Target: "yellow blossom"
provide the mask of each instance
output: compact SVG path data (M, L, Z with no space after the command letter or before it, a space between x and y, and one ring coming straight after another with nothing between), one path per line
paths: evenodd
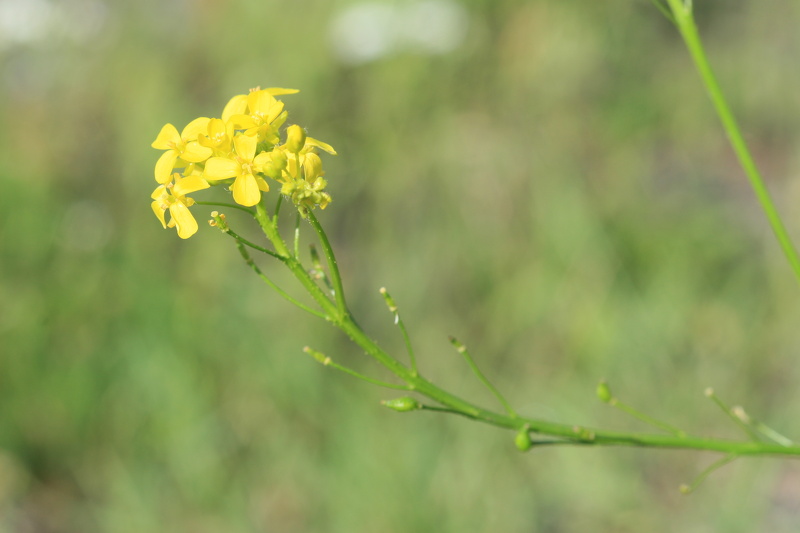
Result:
M240 134L233 138L234 152L225 157L212 157L206 162L204 176L208 180L221 180L231 178L235 178L232 188L234 200L242 206L253 206L261 200L261 191L268 191L269 187L265 180L258 175L262 170L262 166L272 160L270 155L267 151L256 155L256 151L258 140L254 135Z
M291 153L297 154L304 147L307 136L305 130L300 126L295 124L288 127L286 131L287 139L285 145L286 149Z
M226 122L234 115L241 114L245 114L247 109L247 95L241 94L243 95L237 95L230 99L226 105L222 113L222 120ZM263 90L267 93L273 96L292 94L298 93L300 90L284 88L268 88ZM258 87L250 90L251 94L253 92L262 91Z
M223 112L223 120L231 121L236 129L244 129L247 135L257 135L258 142L266 142L273 145L279 142L278 128L284 123L288 115L284 110L284 104L273 96L268 89L254 91L247 95L243 102L240 97L225 107L227 112L242 110L244 102L244 110L239 113L233 113L228 116Z
M159 185L150 197L154 200L151 204L153 211L164 227L177 227L179 237L186 239L198 231L198 225L188 207L194 204L194 200L185 195L210 187L208 183L198 176L194 175L183 178L176 172L172 177L172 181ZM168 209L170 216L169 223L165 219L165 213Z
M207 132L209 118L201 117L190 122L179 135L174 125L168 123L164 126L151 146L157 149L166 150L158 160L155 167L155 178L158 183L164 184L170 181L170 176L179 158L190 163L202 162L212 155L211 149L198 143L199 134Z
M232 150L232 141L234 134L234 128L232 123L216 118L212 118L208 123L206 131L199 135L198 141L201 145L212 149L214 156L224 156L230 154Z

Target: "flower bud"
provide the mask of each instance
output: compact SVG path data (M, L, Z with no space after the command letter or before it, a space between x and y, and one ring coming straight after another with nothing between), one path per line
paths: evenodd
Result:
M601 381L597 386L596 393L598 398L605 403L611 403L613 397L609 387L605 381Z
M273 179L277 180L281 179L282 171L287 167L288 159L284 150L276 149L269 153L269 160L262 165L261 171Z
M286 131L287 135L286 147L289 152L297 154L304 147L306 139L306 132L301 126L294 124L296 125L289 126Z
M401 397L393 399L381 401L382 405L399 412L405 412L420 409L421 405L414 399L410 397Z
M525 452L531 448L533 444L530 434L530 428L526 425L516 434L515 439L515 445L519 451Z

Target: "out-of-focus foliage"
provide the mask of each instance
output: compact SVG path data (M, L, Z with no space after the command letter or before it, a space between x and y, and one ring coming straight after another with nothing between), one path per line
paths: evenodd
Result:
M163 229L148 208L157 152L148 147L163 124L217 115L228 98L256 85L300 88L301 94L283 97L293 119L338 148L339 156L325 161L333 203L321 216L335 244L355 315L387 346L402 351L402 342L376 289L389 286L411 330L423 372L464 395L492 402L447 343L447 334L457 334L521 413L548 419L629 429L640 427L594 399L595 382L605 376L622 399L690 431L738 438L735 430L701 394L706 385L792 437L799 437L795 407L800 401L799 292L728 148L677 34L646 1L490 0L419 2L0 0L0 462L0 532L351 532L794 531L800 517L800 469L790 462L740 461L712 476L697 494L684 498L676 490L715 458L709 454L618 449L536 449L524 455L515 452L514 435L459 419L423 413L396 414L378 405L390 394L322 368L300 350L307 344L365 372L381 373L337 334L279 299L247 271L229 239L209 227L185 243ZM793 234L800 239L799 34L800 7L777 1L694 2L712 60Z

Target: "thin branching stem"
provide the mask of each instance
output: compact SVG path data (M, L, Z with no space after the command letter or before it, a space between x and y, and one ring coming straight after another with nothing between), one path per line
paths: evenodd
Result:
M696 477L690 485L682 485L679 490L686 495L692 492L712 473L722 467L734 461L739 458L739 454L731 453L714 462Z
M325 232L316 218L312 210L308 210L307 217L310 223L317 233L322 248L327 260L330 274L334 288L334 295L339 311L342 315L349 315L346 303L342 281L337 262L332 248Z
M399 327L403 336L411 368L412 374L417 375L418 371L415 354L406 326L399 312L399 309L394 300L384 286L379 290L386 302L388 309L393 315L395 320L395 324Z
M685 42L734 151L766 216L771 227L799 283L800 281L800 256L782 221L779 213L768 191L732 112L714 75L702 44L692 12L692 3L679 0L667 0L672 11L675 23Z
M669 424L656 419L620 401L616 398L609 400L609 404L631 416L648 424L663 430L679 437L685 436L685 432L682 430Z
M476 376L495 396L505 409L509 416L516 418L517 414L497 388L492 384L480 369L475 362L465 345L464 345L454 337L450 336L450 343L455 347L457 352L463 356L468 365Z
M751 440L756 441L760 440L759 436L755 430L742 420L742 418L736 415L736 413L716 395L713 389L709 388L705 391L706 397L710 398L747 436L749 436Z
M230 208L242 211L247 213L252 216L255 212L253 210L234 203L217 202L203 201L195 201L195 205L205 205L209 206Z
M407 385L397 384L375 379L360 373L342 365L336 363L329 357L306 346L303 351L311 355L324 366L333 368L363 381L385 388L408 391L411 390Z
M317 317L324 319L327 317L324 314L307 306L290 295L276 284L267 276L263 272L255 263L249 254L244 244L238 240L236 241L237 247L242 257L251 268L263 281L285 299L299 308Z

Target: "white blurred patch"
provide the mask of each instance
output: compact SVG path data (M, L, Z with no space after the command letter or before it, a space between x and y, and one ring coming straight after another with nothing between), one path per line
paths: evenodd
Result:
M334 52L343 63L356 64L371 62L397 52L408 51L430 54L444 54L457 48L465 41L469 20L468 14L463 6L454 0L419 0L393 4L376 1L358 3L344 9L331 21L329 34Z
M31 42L43 39L52 25L54 10L52 4L45 0L0 0L0 45L4 46Z
M108 11L106 4L99 0L63 0L56 2L49 0L0 0L0 49L7 48L17 45L30 44L49 41L53 39L65 38L78 42L87 42L99 32L106 22Z
M61 226L60 244L65 248L78 251L94 251L104 246L108 241L112 232L112 222L110 214L105 206L97 202L85 200L76 202L69 206L64 216Z

